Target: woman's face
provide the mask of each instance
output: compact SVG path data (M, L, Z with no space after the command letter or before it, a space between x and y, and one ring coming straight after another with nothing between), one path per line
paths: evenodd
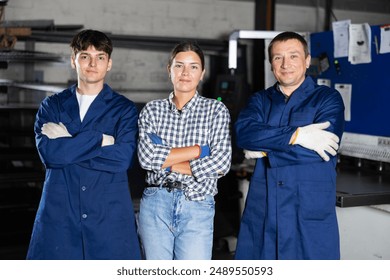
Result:
M190 51L180 52L174 57L172 64L168 70L170 74L172 84L173 84L175 94L186 93L195 94L197 87L199 83L203 78L205 72L202 68L201 60L197 53Z

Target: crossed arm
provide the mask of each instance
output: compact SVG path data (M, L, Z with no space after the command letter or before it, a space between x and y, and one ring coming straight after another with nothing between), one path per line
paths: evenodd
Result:
M61 123L60 113L57 109L58 106L53 105L54 102L49 99L43 102L37 114L34 128L37 148L41 159L45 166L49 168L62 168L70 164L76 164L90 169L115 173L127 170L131 164L133 156L136 150L136 143L138 130L137 121L137 112L135 106L126 106L117 123L105 124L115 126L115 140L113 135L102 134L104 132L91 128L76 132L70 128L71 123L65 125Z
M187 142L187 146L175 147L171 145L168 132L162 135L158 135L158 131L169 128L160 124L161 122L156 118L155 109L152 105L144 107L140 114L139 123L138 157L141 167L146 170L156 173L160 173L166 171L173 171L180 174L192 176L198 182L209 179L217 179L227 173L230 167L231 155L231 147L229 131L229 112L219 105L216 110L212 111L213 119L211 134L207 136L207 139L199 138L199 143L196 142L196 135L191 142ZM174 132L171 137L182 137Z
M42 124L41 133L46 136L50 139L56 139L62 137L72 137L72 136L68 131L65 125L61 122L57 124L52 122ZM115 144L115 139L113 136L109 135L103 134L102 143L101 145L102 147L111 145Z
M321 123L308 125L303 127L298 127L290 138L289 145L300 145L303 147L316 152L325 162L331 160L327 153L333 156L337 154L338 149L340 140L338 136L333 133L324 130L330 126L330 122L329 121ZM267 152L258 151L244 150L245 157L248 159L255 158L261 158L267 156Z
M329 161L331 156L336 156L344 125L344 107L343 102L340 96L336 94L329 94L322 102L316 113L314 120L315 123L304 126L285 126L277 127L269 125L266 121L270 106L265 98L260 95L253 96L248 105L240 114L239 118L235 125L238 145L244 149L245 156L248 158L260 158L268 155L279 156L291 154L290 160L294 159L298 162L316 161L316 158L325 161Z
M182 147L176 148L171 148L169 153L166 159L162 165L162 168L168 171L174 171L179 173L188 175L192 175L190 164L190 160L201 158L205 157L210 155L210 148L206 145L203 146L195 145L193 146ZM153 133L148 133L148 137L149 137L153 144L163 145L162 139L157 135Z

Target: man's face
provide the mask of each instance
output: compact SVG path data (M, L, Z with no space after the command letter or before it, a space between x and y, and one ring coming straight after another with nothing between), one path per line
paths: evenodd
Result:
M280 84L285 94L289 95L297 88L298 88L305 78L306 69L310 66L310 54L306 58L303 46L299 40L295 39L291 39L286 41L275 42L272 48L271 53L271 64L273 73L276 79Z
M77 53L75 57L72 55L71 62L72 66L77 72L79 81L87 84L100 83L104 82L105 74L111 69L112 61L106 52L96 50L94 46L89 46L87 50L81 51Z

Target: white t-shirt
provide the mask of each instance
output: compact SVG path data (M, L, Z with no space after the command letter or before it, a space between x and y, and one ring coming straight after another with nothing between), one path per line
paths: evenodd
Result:
M93 95L83 95L76 91L78 103L79 105L79 111L81 122L82 122L91 104L97 96L99 94Z

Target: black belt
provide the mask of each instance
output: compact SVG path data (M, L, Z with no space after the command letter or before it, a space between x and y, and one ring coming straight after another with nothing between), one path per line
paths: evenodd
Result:
M167 188L167 189L170 193L172 190L173 189L181 189L185 186L181 183L183 182L177 181L164 181L161 185L162 187Z

